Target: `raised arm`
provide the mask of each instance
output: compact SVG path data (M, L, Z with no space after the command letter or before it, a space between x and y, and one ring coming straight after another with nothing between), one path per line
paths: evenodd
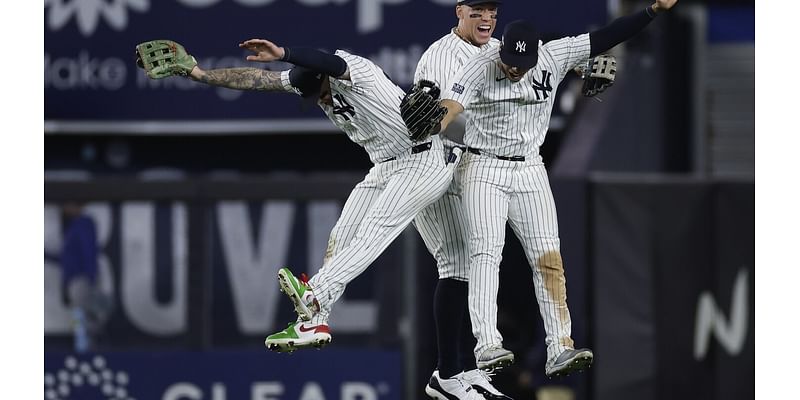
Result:
M616 19L606 26L590 33L591 50L590 55L593 57L610 49L620 43L629 39L646 27L657 15L657 14L670 9L676 4L678 0L657 0L652 5L645 9L633 14L621 17Z
M281 47L265 39L251 39L239 44L240 47L253 51L256 54L247 56L248 61L268 62L275 61L284 61L313 70L318 71L335 78L345 80L350 80L349 70L346 62L340 57L336 55L325 53L316 49L299 47L293 48Z
M246 67L215 69L206 71L197 66L195 66L189 75L191 79L205 84L239 90L256 90L278 92L290 92L282 85L281 78L281 71L272 71L255 68Z
M210 85L240 90L256 90L289 92L292 88L285 88L281 80L281 72L271 71L255 68L225 68L206 71L199 67L195 58L189 54L182 45L171 40L153 40L140 43L136 47L136 63L138 67L142 68L151 79L160 79L173 76L184 76L196 81Z

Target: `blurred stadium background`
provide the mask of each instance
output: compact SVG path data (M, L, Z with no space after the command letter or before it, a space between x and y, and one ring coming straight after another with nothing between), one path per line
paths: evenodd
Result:
M331 326L335 338L329 348L286 355L269 353L262 339L294 319L291 305L279 292L274 273L283 265L312 274L319 267L330 230L350 189L371 165L364 152L333 127L319 109L290 95L240 92L206 87L177 77L152 82L133 65L135 43L165 37L183 43L205 68L245 65L239 41L259 36L283 44L348 49L375 60L403 88L410 86L415 66L423 50L456 24L452 0L119 0L111 2L45 0L45 320L45 399L225 400L230 399L419 399L436 362L431 305L436 276L434 263L414 229L408 229L365 274L357 279L334 309ZM495 376L494 384L516 399L752 399L754 395L754 2L750 0L681 0L673 12L659 18L642 33L612 52L618 57L618 82L597 101L580 97L577 76L563 82L543 152L556 198L576 344L593 348L597 362L589 372L553 382L544 378L543 333L527 264L516 238L509 233L501 270L500 329L518 361L514 367ZM65 226L64 207L79 202L96 225L100 289L113 301L109 317L91 352L76 352L60 262ZM565 0L545 2L505 1L495 37L511 19L531 18L549 38L583 33L649 3L620 0Z

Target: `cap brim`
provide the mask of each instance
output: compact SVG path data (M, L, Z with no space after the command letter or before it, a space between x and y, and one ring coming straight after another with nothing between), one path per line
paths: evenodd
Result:
M538 54L528 55L523 56L514 54L510 54L505 52L501 49L500 54L501 61L505 64L514 67L525 69L529 69L533 67L537 64L538 60Z

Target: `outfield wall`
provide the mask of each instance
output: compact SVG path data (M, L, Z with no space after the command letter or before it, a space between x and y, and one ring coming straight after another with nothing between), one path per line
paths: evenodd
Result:
M590 181L554 179L552 186L558 210L575 344L594 348L597 361L592 371L554 383L543 378L543 334L530 280L530 271L518 242L510 231L502 263L499 326L507 347L517 354L517 366L496 376L494 383L519 399L553 383L573 388L579 399L752 399L754 363L754 183L643 176L595 176ZM84 182L45 181L45 347L48 365L62 363L71 351L69 315L63 300L57 256L62 240L61 202L72 200L88 201L87 211L97 223L102 288L115 299L116 308L101 342L101 352L133 352L133 358L150 356L212 358L217 351L251 352L242 361L264 358L265 362L280 362L262 347L263 337L294 319L291 305L278 291L274 273L283 265L313 274L322 259L329 232L339 214L343 200L361 175L345 173L280 175L223 180L193 179L163 181L99 178ZM431 307L436 278L434 262L411 227L361 276L350 285L330 320L335 340L327 351L387 351L395 354L407 398L417 398L436 363ZM229 379L212 371L192 376L202 388ZM293 378L281 378L285 385L300 384Z

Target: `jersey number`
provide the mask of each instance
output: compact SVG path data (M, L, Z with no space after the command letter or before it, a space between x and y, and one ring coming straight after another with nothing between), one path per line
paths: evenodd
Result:
M343 116L348 122L355 114L355 110L345 99L341 94L337 94L333 96L333 104L334 102L333 110L334 114Z

